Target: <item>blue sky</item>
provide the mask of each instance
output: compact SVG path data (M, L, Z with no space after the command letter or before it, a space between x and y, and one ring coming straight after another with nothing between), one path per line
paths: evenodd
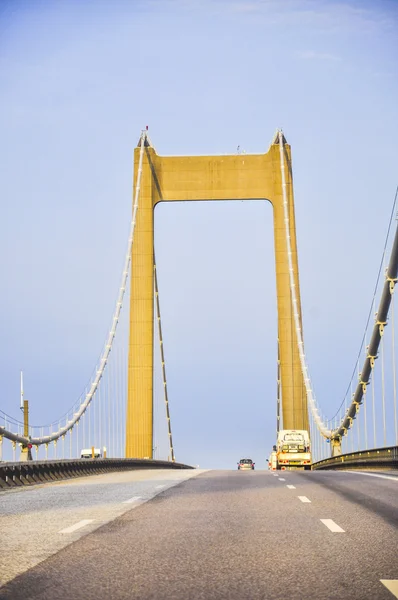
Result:
M146 125L159 154L235 154L238 145L247 152L265 152L277 127L282 127L292 148L300 273L306 350L315 392L323 411L331 417L345 393L363 333L385 237L397 180L398 96L398 4L394 1L371 2L303 0L226 1L154 0L132 2L0 0L0 192L2 215L0 222L0 311L2 338L0 364L1 389L0 408L18 414L19 369L24 369L33 423L55 419L74 403L89 378L107 332L117 294L129 229L132 191L132 154L142 128ZM156 210L156 247L176 457L203 466L232 467L242 454L251 456L261 464L273 443L275 424L276 317L271 206L264 202L162 204Z

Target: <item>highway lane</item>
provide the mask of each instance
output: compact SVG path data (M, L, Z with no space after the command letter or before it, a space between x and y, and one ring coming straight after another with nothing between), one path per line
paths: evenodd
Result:
M0 586L4 584L68 545L82 536L121 515L128 510L152 498L163 490L175 485L202 472L198 470L151 470L126 471L95 475L29 487L22 487L0 492ZM73 527L73 531L63 531Z
M91 532L90 523L70 533L57 534L62 537L71 536L72 543L0 588L0 599L125 599L173 599L287 600L344 598L363 600L393 599L394 580L398 580L398 478L392 474L389 479L350 472L269 472L209 471L201 473L174 487L152 489L158 494L147 502L132 500L140 494L135 491L124 513ZM86 499L78 514L73 514L76 523L59 523L67 528L92 519L98 507L92 506L88 486L81 493ZM41 489L56 488L51 484Z

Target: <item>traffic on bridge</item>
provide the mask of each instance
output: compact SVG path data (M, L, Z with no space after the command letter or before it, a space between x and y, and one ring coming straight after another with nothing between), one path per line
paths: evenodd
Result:
M398 16L396 4L329 0L204 0L198 3L181 0L100 3L17 1L0 3L1 64L4 69L0 193L5 205L0 223L2 341L0 355L0 600L332 600L387 600L398 597L398 373L396 312L398 272L397 102L396 39Z

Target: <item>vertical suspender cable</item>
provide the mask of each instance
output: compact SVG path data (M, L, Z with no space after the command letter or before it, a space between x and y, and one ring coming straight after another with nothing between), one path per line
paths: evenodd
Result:
M116 351L117 350L113 349L113 360L111 361L111 365L110 376L111 374L110 383L111 387L112 409L112 455L115 459L117 454L116 451L116 399L114 385L114 365L116 358Z
M98 433L98 447L100 451L102 455L102 443L101 422L101 415L102 405L101 400L103 384L103 382L101 379L101 384L98 389L99 394L98 395Z
M119 446L120 442L119 437L119 399L120 401L119 394L119 378L118 380L119 372L118 373L119 365L119 350L117 346L115 349L115 353L114 357L115 361L114 370L114 378L115 398L116 402L115 403L115 409L116 413L115 424L116 431L115 432L115 438L116 454L117 458L120 458L120 453Z
M123 424L124 420L123 409L124 402L123 381L123 349L120 345L119 353L120 357L119 362L119 374L118 372L119 380L120 412L119 420L120 430L119 436L120 442L120 450L119 455L122 459L123 453Z
M165 362L164 347L162 334L161 319L159 296L157 273L156 267L155 256L154 258L154 277L155 289L156 307L158 326L159 339L161 359L164 396L166 411L166 415L168 430L169 445L171 457L172 462L175 462L174 450L173 445L171 425L168 396L166 373Z
M281 398L281 384L280 361L280 348L279 339L278 337L277 350L277 417L277 421L276 425L277 437L280 430ZM312 432L311 435L312 437Z
M123 372L122 376L123 386L123 422L125 422L127 411L127 387L128 375L127 377L128 369L128 346L124 344L123 359ZM123 427L123 447L122 445L123 452L123 456L125 456L126 440L126 429L127 428Z
M368 436L367 415L367 400L368 394L364 395L364 431L365 449L368 449ZM367 350L366 341L365 339L365 354L367 354Z
M375 379L374 381L375 376L374 365L372 368L372 410L373 432L373 447L376 448L377 441L376 426L376 418L375 397ZM375 305L375 300L373 300L373 311L376 316Z
M119 364L118 355L118 348L116 347L114 356L115 360L114 371L114 377L115 399L116 399L115 404L115 438L116 454L117 458L120 458L119 451L119 392L118 369L118 362Z
M383 432L383 436L384 446L386 446L386 420L385 397L385 362L384 341L384 328L382 333L380 342L381 348L381 368L382 390L382 412ZM384 272L387 276L386 260L386 256L384 252L383 259ZM393 299L391 297L391 302ZM391 294L392 297L392 291Z
M372 411L373 431L373 447L376 448L376 429L375 408L375 377L374 366L373 368L372 377L371 381L372 391Z
M92 445L91 427L92 413L92 406L91 403L89 407L88 418L88 446L91 447Z
M122 377L121 372L122 374L123 356L122 348L123 347L119 346L118 351L118 357L119 355L118 364L118 370L117 374L118 382L118 390L119 402L118 406L119 412L119 420L118 418L119 428L118 436L119 442L119 457L122 457L122 448L123 444L122 440L123 418L123 386Z
M113 456L111 452L111 403L110 386L109 367L108 365L107 376L107 389L108 397L107 401L108 405L108 432L107 449L109 456Z
M112 372L112 385L113 407L113 431L114 453L115 459L118 454L117 440L118 424L117 426L118 421L117 402L117 394L115 382L116 378L115 376L117 363L117 348L114 349Z
M112 387L112 375L114 356L114 349L112 355L112 359L109 364L108 375L108 385L109 407L109 424L110 428L109 445L109 451L111 457L114 458L114 410L113 406L114 402L114 397Z
M97 425L96 421L97 413L97 409L96 405L98 401L99 389L98 387L93 398L93 440L92 445L96 447L97 446L96 441L96 435L97 431L96 429Z
M384 446L388 445L387 444L386 429L386 419L385 396L385 368L384 359L385 355L384 348L384 333L381 339L381 345L382 365L381 369L382 381L382 408L383 430L383 436Z
M386 437L386 418L385 395L385 355L384 346L385 348L384 339L384 329L381 338L381 366L382 388L382 410L383 432L383 436L384 446L388 445L387 444ZM387 277L386 259L385 252L383 257L384 267L384 271ZM393 302L393 296L390 301ZM392 291L390 291L391 296L392 296Z
M394 310L395 298L395 294L392 303L392 351L393 373L393 392L394 414L395 440L395 444L398 445L398 432L397 409L397 397L396 374L395 346L395 314Z
M123 422L122 431L122 456L125 457L126 437L126 429L124 425L126 417L127 407L127 400L126 402L127 394L127 390L126 386L127 378L127 347L123 345L123 363L122 380L123 396L122 411L123 415L122 424Z

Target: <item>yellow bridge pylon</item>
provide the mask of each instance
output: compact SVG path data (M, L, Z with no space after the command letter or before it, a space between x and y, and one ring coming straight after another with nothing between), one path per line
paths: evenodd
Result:
M134 189L139 175L139 208L136 212L136 220L131 267L130 328L128 374L128 394L126 432L126 457L151 458L153 445L153 365L154 343L154 208L158 202L188 201L269 200L273 207L273 215L279 340L283 427L287 429L300 429L309 430L307 401L294 322L289 274L289 265L283 202L279 140L278 132L266 154L244 154L213 156L159 156L144 133L134 154ZM296 292L301 322L301 311L290 146L284 142L285 167L292 259Z

